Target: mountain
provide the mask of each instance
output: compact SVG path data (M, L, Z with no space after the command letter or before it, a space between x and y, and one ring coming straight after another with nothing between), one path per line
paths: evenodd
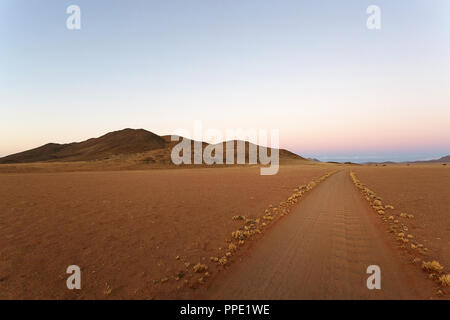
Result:
M166 144L165 140L154 133L141 129L125 129L119 131L111 132L97 138L92 138L82 142L65 144L60 144L50 143L37 148L0 158L0 163L21 163L51 161L76 161L95 160L107 158L114 155L125 154L134 154L151 150L164 148Z
M431 160L428 162L433 162L446 163L450 163L450 155L447 155L435 160Z
M410 163L450 163L450 155L446 155L448 156L444 156L438 159L426 160L419 161L407 162Z
M159 136L149 131L142 129L127 129L111 132L97 138L92 138L85 141L63 144L49 143L37 148L10 155L0 159L0 164L30 163L35 162L68 162L97 160L122 162L126 161L138 164L152 164L171 165L171 154L172 148L179 142L175 141L171 141L171 136ZM279 149L280 161L307 160L287 150ZM245 159L248 159L250 145L253 145L257 150L261 147L245 142ZM191 140L191 160L194 156L193 140ZM202 141L202 149L206 148L209 144ZM224 160L226 149L223 141ZM235 151L238 141L234 141ZM235 152L234 159L238 158ZM268 152L272 152L270 148Z
M448 156L444 156L438 159L428 160L408 161L396 162L392 161L376 162L366 162L362 164L373 165L378 165L405 164L417 164L436 163L450 163L450 155L446 155Z

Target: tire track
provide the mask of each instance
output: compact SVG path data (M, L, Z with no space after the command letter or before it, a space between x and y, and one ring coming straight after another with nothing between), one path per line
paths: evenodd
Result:
M379 222L351 182L348 171L342 171L335 174L322 183L309 195L302 200L290 216L282 220L253 247L246 258L232 266L221 276L197 293L198 298L205 299L426 299L431 296L432 288L427 280L421 276L413 266L402 260L397 249L393 247ZM381 290L367 290L366 281L369 276L366 272L368 265L378 265L381 269Z

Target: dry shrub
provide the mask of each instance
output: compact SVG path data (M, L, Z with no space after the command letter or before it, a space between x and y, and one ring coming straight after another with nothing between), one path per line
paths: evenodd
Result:
M372 203L376 206L381 206L382 204L383 203L379 200L376 200Z
M423 269L428 272L435 273L440 273L443 271L443 267L439 262L434 260L435 261L427 262L423 261L422 266Z
M440 284L441 282L441 285L446 286L450 286L450 274L444 274L446 275L442 275L439 279Z
M205 265L200 263L196 263L198 264L194 265L193 270L194 272L199 273L203 272L207 270L208 270L208 266Z

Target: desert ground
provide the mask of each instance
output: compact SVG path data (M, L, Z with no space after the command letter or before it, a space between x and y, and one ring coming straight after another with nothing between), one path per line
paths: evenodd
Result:
M394 209L385 214L393 217L409 228L407 233L413 236L411 242L423 244L428 250L426 256L433 257L449 270L450 264L450 166L445 164L412 164L410 165L366 166L355 167L354 171L360 180L370 187L374 192L382 198L384 203L393 205ZM415 250L409 250L411 255L418 259L425 259Z
M219 248L226 248L231 235L242 223L231 218L237 215L252 217L262 216L269 205L284 201L293 193L293 189L331 171L331 166L315 165L283 167L278 174L273 176L261 176L258 168L214 168L132 171L9 174L0 174L0 229L0 298L7 298L176 298L185 286L198 286L197 275L184 274L199 262L209 266L209 274L214 278L215 272L210 257L219 255ZM83 289L77 292L67 290L65 283L67 265L80 265L83 277ZM180 281L173 280L178 274Z
M11 172L11 165L2 165L0 177L0 299L7 299L353 299L446 299L448 288L439 283L439 276L449 272L450 260L450 168L441 164L372 166L311 163L283 165L276 176L261 176L257 166L214 168L58 172L62 169L56 165L55 172L50 172L51 164L46 164L45 172L36 173L25 164L16 172ZM393 205L382 218L370 205L352 181L351 171L382 200L384 205ZM394 219L388 219L391 215L414 236L410 243L423 243L427 250L414 250L400 243L396 232L391 231ZM66 287L66 268L74 263L82 269L82 290L71 290ZM382 290L367 290L367 265L380 265L382 273ZM422 262L437 260L444 266L439 275L422 270ZM402 217L400 213L412 214L414 218Z

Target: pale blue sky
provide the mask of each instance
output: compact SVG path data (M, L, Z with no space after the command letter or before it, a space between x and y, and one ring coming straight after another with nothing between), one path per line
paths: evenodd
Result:
M176 128L192 129L194 119L202 120L205 127L230 128L279 128L281 146L305 156L328 160L395 160L433 158L450 153L450 0L365 1L208 0L120 1L0 0L0 157L51 142L63 143L82 140L126 127L143 128L159 134L169 134ZM366 29L366 7L371 4L379 5L382 11L382 30L376 31ZM66 8L71 4L80 5L82 30L72 31L66 28Z

